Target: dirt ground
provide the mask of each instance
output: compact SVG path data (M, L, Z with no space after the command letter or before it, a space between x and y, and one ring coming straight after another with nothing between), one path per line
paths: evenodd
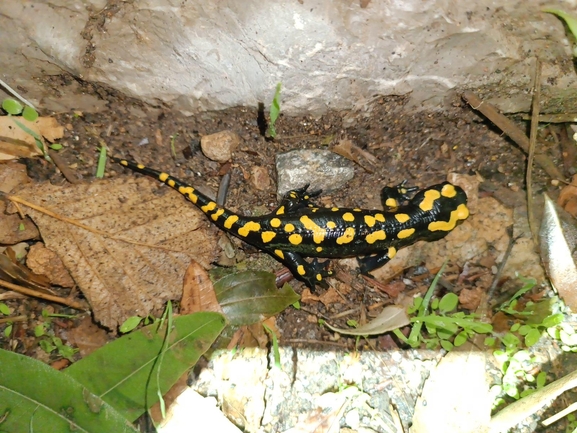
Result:
M84 91L108 101L108 109L97 113L58 113L57 118L65 128L60 155L83 182L98 182L95 176L99 145L106 144L112 155L119 155L169 173L186 182L216 191L223 173L230 172L231 179L226 206L240 213L251 214L257 209L272 210L277 203L276 190L275 155L292 149L331 148L347 140L375 157L376 163L368 163L361 158L353 179L343 188L323 197L322 202L350 207L380 208L379 190L386 185L395 185L406 179L408 184L422 187L444 181L449 172L476 176L480 181L479 197L493 196L510 207L525 205L524 178L526 162L525 153L456 95L449 108L437 112L407 111L404 97L380 97L361 109L328 113L321 116L289 116L282 114L275 125L279 136L274 140L264 138L257 107L243 107L185 117L161 107L151 107L90 86L85 86ZM307 346L314 349L352 350L359 347L355 338L335 337L335 333L318 325L318 318L328 318L343 326L351 319L361 322L376 314L372 307L395 303L395 299L338 262L334 266L352 279L336 282L337 291L345 285L354 287L343 292L332 303L302 302L302 309L288 308L277 317L276 325L280 331L280 344ZM43 309L58 313L74 313L71 309L29 298L6 302L28 317L27 321L16 324L14 336L19 340L16 351L51 361L38 350L33 330ZM202 136L225 130L235 131L242 139L230 165L223 166L204 157L199 144ZM425 291L438 268L429 269L426 262L404 271L385 283L389 290L410 290L412 294ZM51 163L39 158L25 161L29 176L35 181L48 181L64 186L67 182ZM278 272L282 265L251 247L237 243L245 254L244 264L247 268ZM249 180L250 169L256 166L265 167L272 182L265 190L258 189ZM551 185L542 171L537 167L534 180L536 192L548 191L555 197L557 188ZM369 339L366 348L382 350L399 345L390 336ZM55 322L64 338L69 330L80 325L82 318L64 319ZM105 177L135 176L109 161ZM562 160L558 145L551 139L546 150L554 161ZM446 276L449 280L459 274L465 263L452 263ZM50 84L56 89L67 84L69 78L55 77ZM291 284L299 294L306 288L294 279ZM7 339L1 336L0 345L7 347ZM526 131L528 123L519 121L519 125ZM322 288L312 296L323 296ZM464 282L459 289L466 288L468 283Z

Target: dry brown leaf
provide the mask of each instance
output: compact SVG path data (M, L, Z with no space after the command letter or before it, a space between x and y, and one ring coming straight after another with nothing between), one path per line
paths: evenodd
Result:
M562 188L556 203L563 208L567 212L574 217L577 217L577 174L572 177L571 183Z
M42 155L42 153L36 144L34 137L26 132L15 123L13 117L9 116L0 116L0 160L9 160L24 157L32 157ZM40 136L51 142L55 141L63 137L64 127L58 124L56 119L49 117L39 117L33 123L21 117L16 120Z
M145 316L162 306L167 300L180 298L185 271L193 258L207 268L217 253L216 237L208 232L210 224L199 210L187 202L176 192L168 189L148 178L123 177L110 180L102 180L89 185L81 184L63 188L46 183L25 188L16 193L19 197L117 238L106 237L49 216L37 210L22 206L38 226L46 246L57 253L90 303L96 320L113 330L129 317L134 315ZM159 246L163 248L131 244L118 238Z
M67 341L73 346L78 348L83 359L84 358L97 349L105 345L108 341L107 331L95 324L90 316L86 315L79 325L74 327L67 332Z
M0 278L5 281L14 283L40 292L53 294L49 287L49 282L47 278L43 276L34 274L26 267L18 262L12 254L0 254ZM6 252L10 252L10 248L6 251Z
M197 262L192 260L185 273L183 285L183 292L180 304L180 314L189 314L204 311L209 311L223 313L222 309L217 300L213 285L207 272Z
M49 280L51 284L67 288L71 288L75 285L70 274L56 253L49 249L39 242L31 246L28 254L26 258L26 264L30 270L36 274L45 276Z
M27 174L26 165L13 161L1 164L0 165L0 191L7 193L11 192L15 187L30 183L30 179Z

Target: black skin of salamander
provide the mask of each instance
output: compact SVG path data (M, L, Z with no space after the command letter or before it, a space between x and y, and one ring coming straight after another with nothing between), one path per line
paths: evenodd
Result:
M130 161L112 157L112 160L136 172L158 179L179 192L208 216L209 220L225 231L270 254L290 269L293 275L314 290L315 285L326 286L324 278L333 274L327 269L328 261L320 262L316 258L331 258L358 257L361 272L366 273L385 264L396 254L397 250L421 240L434 241L442 238L468 217L467 196L461 188L446 182L426 188L409 197L418 188L408 188L402 183L394 187L384 187L381 193L384 211L353 208L319 208L310 201L321 192L307 192L307 186L287 193L276 210L269 214L261 216L242 216L220 206L193 187L167 174ZM304 261L303 257L315 257L311 262Z

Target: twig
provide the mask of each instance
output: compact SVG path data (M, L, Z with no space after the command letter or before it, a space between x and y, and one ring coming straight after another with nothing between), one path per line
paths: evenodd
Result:
M513 226L509 226L507 231L510 231L510 239L509 243L502 260L499 264L497 271L493 279L493 281L486 295L486 299L492 299L495 291L504 269L507 261L517 240L521 238L521 236L517 236L514 239L512 235L513 231Z
M80 181L72 170L68 166L58 153L51 150L47 149L48 154L54 163L58 168L69 183L76 184L80 183Z
M25 104L36 110L36 109L32 103L31 103L23 97L6 83L2 80L0 78L0 85L3 87L10 93L15 97Z
M499 113L497 109L492 105L482 100L472 92L468 91L463 94L463 98L470 104L472 108L479 111L499 128L515 142L525 153L529 153L530 146L528 137L510 119ZM536 154L535 160L552 179L563 179L563 175L557 168L553 162L545 154Z
M27 288L1 280L0 281L0 286L4 287L17 292L30 296L39 298L69 306L69 307L85 311L89 309L87 305L74 301L70 299L39 292L31 289Z
M533 210L532 176L533 161L535 157L535 150L538 132L538 126L540 97L541 87L540 83L541 79L541 63L538 57L536 59L533 90L532 111L532 117L530 130L529 149L527 161L526 180L527 204L529 225L531 230L533 240L536 247L538 246L538 229Z

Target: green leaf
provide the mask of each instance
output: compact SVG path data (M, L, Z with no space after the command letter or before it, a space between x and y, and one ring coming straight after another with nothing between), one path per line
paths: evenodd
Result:
M505 345L507 349L514 349L519 347L521 343L518 337L511 333L507 333L502 337L501 342Z
M34 328L34 335L37 337L39 337L45 334L45 324L39 324L41 325L36 325Z
M516 323L515 323L511 326L510 330L511 332L515 332L519 331L519 329L521 326L522 325L518 322Z
M264 324L263 323L263 327L265 330L270 336L272 343L272 348L274 359L274 364L277 368L281 369L280 354L278 340L276 334L273 332L274 331Z
M447 293L447 294L443 296L439 303L439 308L440 312L445 313L451 312L451 311L455 310L458 304L459 299L457 295L453 293Z
M7 112L8 114L13 115L18 115L22 112L24 107L23 107L21 103L13 99L8 98L3 100L2 105L3 110Z
M564 20L567 26L575 39L577 39L577 19L571 15L561 10L555 9L543 9L542 11L546 13L550 13L555 15Z
M140 324L143 319L139 316L132 316L127 319L123 322L119 328L119 329L121 333L125 333L129 332L133 330Z
M106 163L106 157L107 151L105 146L102 146L100 149L99 157L97 165L96 178L103 178L104 176L105 169Z
M54 143L49 145L49 147L53 150L57 151L62 149L63 148L62 144L58 143Z
M290 285L286 284L280 289L276 287L274 274L262 271L246 271L241 273L231 274L221 279L214 284L214 288L217 299L223 310L225 316L230 324L235 326L246 325L260 322L271 316L280 312L299 299L299 295L294 292Z
M439 304L440 302L438 298L436 298L431 301L430 308L433 310L435 310L439 308Z
M280 114L280 103L281 83L279 82L276 87L276 91L271 104L270 111L270 121L268 130L270 137L275 138L277 134L274 125Z
M493 327L490 323L480 322L470 322L468 328L473 331L479 334L484 334L492 332L493 328Z
M452 350L454 346L453 345L450 341L446 340L441 340L440 343L442 348L446 350L446 351L450 351Z
M489 347L493 347L495 345L496 341L497 340L493 337L486 337L484 340L484 345Z
M525 344L528 348L532 346L538 342L541 336L541 332L537 329L536 328L532 328L525 336Z
M37 121L38 115L37 111L33 108L29 106L25 106L22 112L22 117L27 120L31 122Z
M468 337L467 336L466 332L462 331L456 335L454 342L455 347L457 347L461 346L466 342Z
M56 349L56 346L49 340L48 340L44 339L46 340L41 340L39 341L39 345L43 351L44 350L46 353L50 353Z
M543 320L542 325L547 328L551 327L556 326L562 323L564 319L564 315L561 313L556 314L550 315Z
M56 370L41 362L9 351L0 350L0 413L3 417L0 426L2 432L27 432L42 433L65 432L136 432L129 422L107 404L92 394L78 382L68 375Z
M4 303L0 302L0 314L7 315L11 314L10 313L10 308Z
M533 327L529 325L523 325L521 326L518 322L517 324L517 329L512 329L515 327L511 327L511 331L513 332L518 331L520 335L524 336L528 334Z
M158 401L156 379L159 364L158 359L163 345L166 328L159 328L154 324L126 335L102 347L85 358L77 362L66 370L69 375L80 382L95 394L114 407L128 420L133 421ZM160 391L163 395L184 372L191 368L211 345L221 332L225 325L225 318L218 313L203 312L174 318L173 325L159 375Z

